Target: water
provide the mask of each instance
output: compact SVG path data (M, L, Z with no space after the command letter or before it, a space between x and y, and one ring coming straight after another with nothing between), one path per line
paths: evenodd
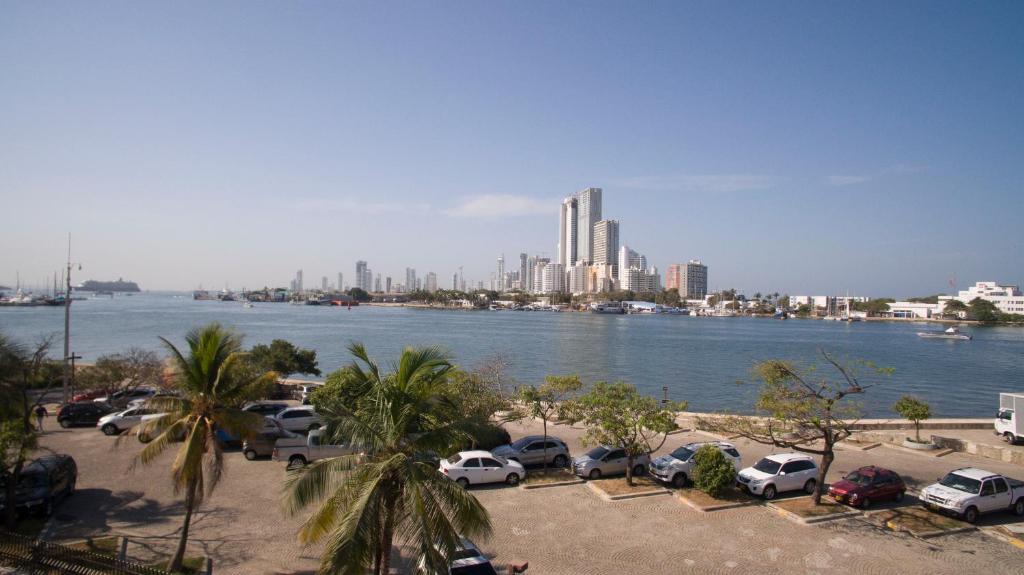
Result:
M326 373L350 361L345 347L352 341L361 341L380 362L390 361L407 345L439 345L448 349L458 364L470 367L497 354L504 356L516 381L537 383L547 374L579 373L586 382L625 380L660 398L665 385L672 400L687 400L692 410L749 412L757 391L749 370L758 361L775 358L822 363L816 351L822 347L841 359L864 359L896 370L887 379L864 376L862 383L881 382L860 398L871 417L896 417L888 407L902 394L912 393L928 399L936 416L984 417L995 413L999 391L1024 391L1024 329L1011 327L967 328L974 341L922 340L914 332L942 328L928 323L786 321L746 318L701 318L681 316L621 316L573 313L513 312L463 312L374 307L343 308L264 303L247 310L238 302L198 301L179 294L149 293L73 302L72 350L89 362L101 354L120 351L132 346L162 351L159 335L183 346L186 330L216 320L245 334L247 346L282 338L317 351L321 369ZM63 309L41 308L0 308L0 331L27 344L47 334L58 334L53 347L58 356L62 349ZM821 366L818 373L834 375Z

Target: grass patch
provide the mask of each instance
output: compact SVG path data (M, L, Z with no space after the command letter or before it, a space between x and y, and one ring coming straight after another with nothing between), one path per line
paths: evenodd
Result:
M597 479L589 482L610 496L628 495L659 490L664 490L664 487L654 480L646 476L637 476L633 477L634 486L628 486L625 476L613 478Z
M550 468L545 471L543 470L529 471L523 483L527 485L539 485L564 482L569 481L578 481L579 479L576 475L564 468Z
M205 573L206 561L206 557L186 557L183 562L183 566L180 571L172 572L176 575L200 575ZM159 569L167 570L170 560L153 563L152 566Z
M75 543L69 544L68 547L110 557L118 557L120 538L115 536L106 536L108 537L91 538Z
M971 527L967 523L939 513L935 513L920 507L906 507L881 511L871 515L872 518L894 531L906 531L916 536Z
M773 500L771 503L776 507L797 515L803 518L815 518L840 513L845 513L851 510L843 505L822 497L820 504L815 505L813 497L799 497L793 499Z

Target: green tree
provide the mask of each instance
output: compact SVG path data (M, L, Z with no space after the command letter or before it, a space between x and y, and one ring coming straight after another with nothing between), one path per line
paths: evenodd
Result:
M942 315L948 317L959 317L963 314L967 314L969 310L968 306L962 301L954 299L945 300L945 304L942 311Z
M369 293L361 288L354 287L347 291L347 295L351 296L355 301L360 302L367 302L372 299Z
M135 463L150 464L174 444L181 443L171 467L172 483L175 494L185 493L185 514L176 551L167 568L172 572L180 570L185 556L192 514L202 501L214 491L225 470L222 449L214 434L218 428L238 437L248 437L257 432L262 419L259 415L240 410L241 404L250 397L252 388L260 388L276 380L276 373L255 373L241 349L242 337L214 323L191 331L185 337L189 349L186 355L165 338L161 339L169 351L174 369L173 384L183 397L160 397L149 400L149 407L165 415L139 425L139 435L153 438L136 457Z
M622 382L613 383L597 382L584 394L564 403L564 414L572 423L581 422L588 426L583 439L587 445L609 445L625 449L627 456L626 483L632 485L634 461L637 456L655 451L663 445L669 432L677 428L675 421L676 412L686 410L686 402L661 404L655 398L639 394L635 386Z
M809 304L802 304L798 306L796 311L797 315L802 316L810 316L814 311Z
M922 400L911 395L904 395L892 406L893 410L905 419L912 421L915 427L915 441L921 444L920 431L920 422L928 419L932 416L929 404Z
M281 379L286 379L293 373L305 374L317 376L321 375L315 350L298 348L292 343L282 339L275 339L268 345L262 344L254 346L249 353L249 358L257 368L265 372L275 371Z
M678 307L681 301L681 297L677 288L671 288L658 293L656 296L655 302L670 307Z
M546 447L548 435L547 424L562 409L563 403L583 388L583 384L578 375L557 376L550 375L545 377L545 382L538 386L529 385L521 386L518 390L518 399L523 403L528 414L542 420L545 443L544 458L544 468L545 474L547 467L547 453Z
M93 365L82 368L75 378L77 386L83 389L100 391L106 398L118 391L129 391L141 386L156 386L162 383L163 365L156 353L138 348L130 348L126 352L100 356Z
M776 299L778 306L784 310L790 307L790 298L787 294L779 298Z
M695 462L694 475L694 486L712 497L718 497L735 483L736 471L733 465L718 448L712 445L704 445L697 450L693 457Z
M365 455L325 459L289 474L285 487L285 510L293 515L309 505L319 504L300 529L299 539L303 544L326 541L320 568L321 573L363 575L370 567L376 575L389 573L391 552L396 537L411 546L429 572L446 572L461 535L473 537L491 534L489 514L473 495L441 474L432 454L454 451L466 438L461 419L453 417L444 392L453 367L446 356L436 348L405 349L388 374L370 358L362 344L353 344L349 349L355 360L343 370L348 389L363 390L345 407L338 403L322 414L333 434L348 440Z
M820 351L823 358L840 376L834 380L819 376L815 367L799 369L788 362L777 360L764 361L755 366L754 373L763 383L756 407L759 417L724 416L700 419L699 425L705 429L736 434L756 442L821 456L818 479L813 481L814 502L819 504L827 472L834 459L835 445L852 435L852 424L862 416L861 405L848 398L863 393L874 384L862 385L854 368L842 365L836 361L826 351ZM878 368L866 361L859 364L879 375L887 375L893 371L889 368Z
M995 304L990 301L977 297L968 303L968 317L981 322L996 322L999 318L999 311Z

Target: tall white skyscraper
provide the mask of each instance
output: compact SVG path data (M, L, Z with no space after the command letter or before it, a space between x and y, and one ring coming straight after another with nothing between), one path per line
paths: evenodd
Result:
M405 288L407 292L410 292L416 290L417 283L416 270L413 268L406 268L405 273L406 277L405 282Z
M374 292L382 292L382 278L380 273L377 273L375 278L374 287Z
M337 286L336 284L337 291L344 291L343 274L339 272L337 275Z
M438 291L437 279L437 275L433 272L428 272L425 277L424 288L427 291L432 293Z
M372 272L368 267L366 261L360 260L356 262L356 287L365 291L368 292L372 291Z
M533 293L543 293L543 271L550 262L549 258L536 257L534 263L532 277L531 289Z
M547 293L566 292L566 269L564 265L555 263L545 265L542 274L542 280L541 293Z
M322 276L321 289L326 292L328 289L328 280L327 276Z
M499 292L503 292L506 288L504 265L504 257L502 254L497 260L497 273L495 290Z
M564 199L560 209L559 238L556 259L556 263L568 266L575 264L577 257L577 199L574 195Z
M458 275L458 273L453 273L452 280L452 285L451 290L455 291L459 290Z
M601 220L595 224L593 229L594 237L594 245L593 264L602 265L617 265L619 241L619 222L616 220Z
M526 293L530 290L528 281L529 277L529 264L528 255L525 253L520 253L520 266L519 275L520 289Z
M587 188L577 194L577 262L581 261L590 263L594 263L594 227L602 218L602 190L598 188Z
M304 292L303 277L303 270L299 269L296 273L295 284L295 291L300 292Z

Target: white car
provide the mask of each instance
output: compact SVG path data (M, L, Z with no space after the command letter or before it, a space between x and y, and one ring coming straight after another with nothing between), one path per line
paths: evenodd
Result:
M1013 479L978 468L964 468L951 471L937 482L922 489L918 497L923 505L931 510L945 512L961 518L970 523L976 522L981 514L997 511L1009 510L1018 516L1024 516L1024 482Z
M100 418L96 425L105 435L111 436L116 435L139 424L145 415L148 415L154 412L143 407L135 407L122 411L106 415Z
M802 490L811 494L814 490L817 482L818 468L813 459L808 455L796 453L781 453L770 455L760 460L753 466L741 470L737 475L737 486L755 495L760 495L769 500L774 499L779 492Z
M733 444L725 442L693 442L680 447L669 454L658 457L651 462L650 471L654 477L664 482L670 483L677 488L685 487L693 477L693 470L696 464L693 457L698 449L706 445L716 446L733 465L735 470L739 472L741 458L739 453Z
M93 400L96 403L104 404L113 408L122 407L127 407L130 402L139 399L147 399L157 394L157 389L146 387L138 387L128 390L123 390L117 391L108 396L100 397Z
M312 407L306 406L289 407L281 411L274 416L274 419L278 421L284 429L294 432L308 432L322 427L322 420Z
M465 488L471 484L480 484L504 482L514 486L526 476L526 471L520 463L495 456L489 451L476 450L460 452L446 459L440 461L439 471Z

